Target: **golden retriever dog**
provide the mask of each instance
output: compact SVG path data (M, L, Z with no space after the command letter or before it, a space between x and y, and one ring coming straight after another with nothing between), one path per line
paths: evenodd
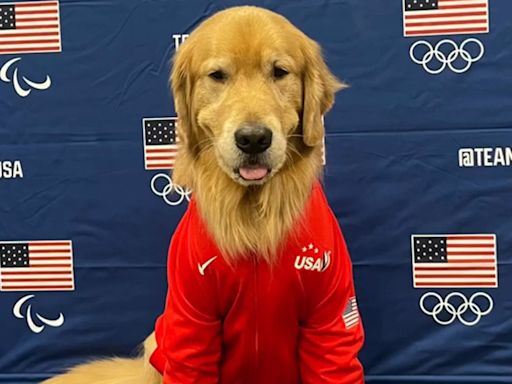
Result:
M181 144L172 177L176 183L191 188L199 212L209 233L227 264L234 265L245 255L255 255L259 262L272 266L278 264L281 246L303 213L313 187L322 173L323 116L333 105L335 93L345 86L330 71L323 59L319 45L281 16L268 10L251 6L241 6L220 11L200 24L180 48L173 59L171 82L178 120L178 133ZM144 343L144 352L139 359L109 359L88 363L48 380L43 384L163 384L162 375L148 362L157 345L153 332ZM327 268L330 262L329 253L325 252L320 271Z

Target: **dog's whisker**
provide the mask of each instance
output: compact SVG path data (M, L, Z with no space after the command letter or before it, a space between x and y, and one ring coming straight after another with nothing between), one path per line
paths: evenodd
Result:
M206 138L196 143L196 144L193 148L193 150L197 150L195 149L200 148L199 153L205 152L204 151L211 148L214 144L211 138ZM206 143L208 145L203 145Z
M207 138L200 140L197 144L196 142L195 148L199 147L206 143L210 142L210 144L213 144L212 139L208 137Z
M214 146L213 142L212 142L207 145L201 148L199 153L201 154L201 153L205 152L210 149L214 147Z
M301 159L305 158L304 157L304 153L303 155L298 149L293 146L289 146L289 149ZM288 151L287 155L291 155ZM290 160L293 160L291 157Z
M296 137L303 138L303 135L301 134L290 134L286 136L287 138Z

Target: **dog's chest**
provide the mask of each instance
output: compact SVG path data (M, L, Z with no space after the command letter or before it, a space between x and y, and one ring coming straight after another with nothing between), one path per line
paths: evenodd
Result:
M282 252L278 264L271 266L264 262L243 261L233 267L220 260L216 265L212 263L212 271L216 276L220 310L224 318L245 316L254 318L267 317L274 322L284 318L292 318L299 323L307 311L307 305L311 302L314 291L318 289L331 264L332 251L310 239L297 243L292 243Z

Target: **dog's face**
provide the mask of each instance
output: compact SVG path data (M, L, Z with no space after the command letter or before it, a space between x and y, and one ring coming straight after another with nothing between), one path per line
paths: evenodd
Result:
M320 146L323 136L322 116L332 105L334 94L341 85L329 71L322 59L318 45L312 41L282 17L269 11L253 7L239 7L218 13L199 26L181 47L176 57L172 77L173 89L179 121L179 129L183 133L186 149L193 157L201 156L204 152L213 151L217 163L234 181L246 186L264 183L279 171L287 161L292 161L293 153L304 152L304 148Z
M223 42L221 44L210 41L207 46L220 45L214 52L208 52L200 67L195 92L198 126L207 128L214 137L213 143L219 164L225 172L238 182L244 184L263 183L281 168L286 159L287 139L294 131L299 123L299 115L302 104L302 86L296 48L287 39L271 37L269 29L254 39L251 29L241 30L228 23L215 38Z

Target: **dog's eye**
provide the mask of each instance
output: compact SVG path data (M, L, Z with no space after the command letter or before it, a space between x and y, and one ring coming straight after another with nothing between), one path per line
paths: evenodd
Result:
M220 70L216 70L218 71L211 72L208 76L214 80L219 82L223 81L227 79L227 74L224 72Z
M287 74L288 76L289 72L282 68L275 66L274 65L273 72L273 76L275 79L279 79L284 78Z

